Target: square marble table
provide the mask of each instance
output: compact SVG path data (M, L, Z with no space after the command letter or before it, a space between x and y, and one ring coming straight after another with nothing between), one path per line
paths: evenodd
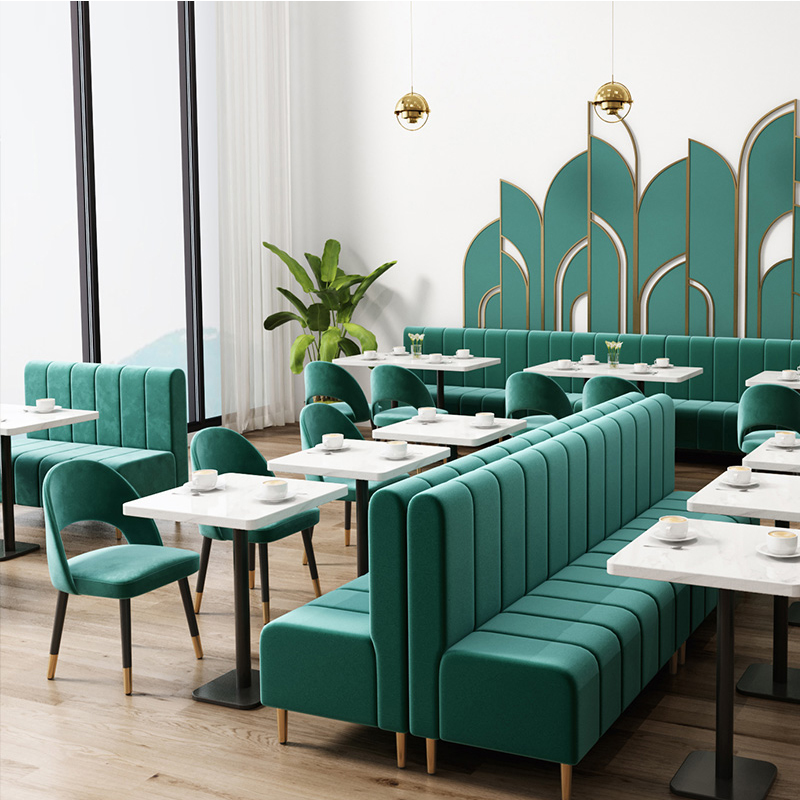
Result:
M607 569L610 574L637 578L652 579L719 589L717 620L716 752L696 751L689 754L671 781L670 788L673 793L683 796L713 800L764 800L777 774L777 768L771 763L733 755L734 689L734 617L733 592L737 590L787 597L800 597L800 572L797 559L776 559L758 553L756 548L765 541L768 527L703 520L689 520L689 531L697 540L678 549L645 533L608 559Z
M796 390L800 390L800 373L796 372L796 376L794 380L786 380L782 378L780 370L765 370L745 380L745 385L748 387L761 384L776 384L785 385Z
M450 414L437 414L436 419L430 422L423 422L416 417L374 429L371 434L375 440L400 440L410 442L450 445L452 458L457 457L457 446L479 447L525 429L528 423L524 420L496 418L492 427L481 427L475 426L475 416Z
M592 365L575 362L571 369L562 369L557 366L557 360L525 368L525 372L533 372L555 378L581 378L585 380L601 375L618 377L632 381L636 381L642 391L644 382L673 383L682 383L702 374L704 369L700 367L687 367L675 365L668 367L660 367L650 366L649 372L643 373L634 372L633 365L621 363L613 369L605 362L599 361Z
M39 549L39 544L19 542L15 540L14 502L15 495L14 476L11 449L11 437L17 435L95 420L100 416L96 410L64 409L47 413L36 412L35 408L19 405L1 404L0 409L0 464L2 471L3 525L4 539L0 546L0 561L7 560Z
M225 487L200 493L183 486L124 503L122 511L129 516L220 526L233 529L235 635L235 669L195 689L192 695L196 700L238 709L252 709L260 706L259 671L251 669L251 653L248 574L248 542L247 531L260 529L344 496L348 490L342 485L290 479L290 492L296 492L296 496L274 503L259 499L257 495L264 476L229 473L220 477Z
M441 362L431 363L427 354L416 358L409 353L401 356L390 353L379 353L377 359L366 359L361 355L334 358L333 362L344 367L373 367L383 364L392 364L410 369L419 370L435 371L437 382L437 407L444 409L444 373L449 372L458 372L462 373L497 365L501 363L501 359L496 357L487 357L471 356L467 358L457 358L453 356L445 356Z
M298 473L329 478L349 478L355 480L356 488L357 572L358 576L368 573L368 520L369 482L387 480L401 476L408 472L446 459L449 453L448 448L419 445L409 447L406 458L395 460L384 457L385 447L381 442L356 439L345 439L346 450L330 451L316 447L269 460L268 469L281 473ZM336 485L334 482L319 485Z
M789 523L800 521L800 476L758 472L752 478L758 483L751 488L741 489L729 487L723 482L727 476L723 474L693 495L687 502L687 510L709 513L732 514L760 519L775 519L777 527L788 527ZM740 693L772 699L800 703L800 668L788 668L788 598L777 593L774 599L773 637L773 665L753 664L748 667L736 687ZM785 560L795 572L800 576L800 558Z

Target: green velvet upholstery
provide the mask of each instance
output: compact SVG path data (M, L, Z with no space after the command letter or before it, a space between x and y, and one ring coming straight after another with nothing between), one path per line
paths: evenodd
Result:
M408 530L408 508L413 498L426 490L503 459L642 399L640 393L632 393L586 412L571 415L542 428L525 433L381 489L370 501L370 569L367 575L273 621L263 629L260 642L261 696L265 705L378 726L386 730L404 732L409 730L408 582L407 574ZM301 431L304 447L310 446L323 431L334 430L355 436L348 426L334 427L341 416L318 410L318 403L301 411ZM612 623L618 636L632 638L633 615L620 611ZM355 675L329 669L332 657L338 663L357 664L364 681ZM307 428L309 415L325 415L325 421L315 423L313 432ZM551 615L552 604L535 610L540 616ZM641 681L638 662L635 668L637 693ZM353 598L354 591L365 593L366 598Z
M370 421L371 417L369 405L362 389L358 382L348 370L333 363L322 361L313 361L306 364L303 371L305 390L305 404L312 403L315 397L327 397L341 401L332 404L351 421L355 423Z
M572 404L564 391L553 379L539 374L520 371L509 376L506 382L505 392L506 396L506 417L511 418L522 418L526 420L528 429L540 427L570 414L572 410Z
M747 388L742 397L739 404L737 426L739 449L748 454L774 435L774 431L781 429L800 432L800 394L788 386L762 384Z
M124 516L122 504L139 497L128 481L114 470L99 462L73 460L55 466L45 477L42 491L45 518L48 566L53 585L61 592L121 599L129 599L189 576L198 570L199 554L189 550L164 547L154 520ZM60 532L72 523L98 520L121 530L128 544L91 551L68 559Z
M81 363L34 361L25 366L25 403L31 406L40 397L53 397L58 405L69 408L95 409L100 413L97 420L28 434L12 441L16 502L21 505L42 506L42 482L49 470L56 465L78 459L101 463L117 471L142 495L156 493L184 483L188 478L186 384L183 370Z
M669 357L673 364L703 367L703 375L680 384L645 383L645 396L666 392L675 401L676 423L676 447L738 453L737 418L738 403L745 389L745 380L761 371L797 367L800 363L800 340L789 340L670 335L567 332L428 327L407 327L403 333L425 333L424 351L450 354L459 348L469 348L473 354L500 357L501 364L484 370L445 374L445 408L451 413L473 414L481 409L504 415L504 386L508 377L528 366L561 358L579 359L582 354L594 353L603 361L606 357L605 339L623 341L621 356L624 363L652 362L659 357ZM560 378L556 380L567 393L576 411L580 407L583 378ZM434 373L422 372L421 377L428 385L435 382Z
M374 368L371 372L370 380L372 417L376 426L381 427L416 416L418 407L433 407L435 403L427 386L415 373L403 367L387 364L383 364ZM392 400L397 402L399 407L391 409ZM438 413L446 413L443 409Z
M606 560L666 513L684 512L688 494L674 491L675 413L672 399L662 394L646 398L630 392L618 409L595 417L608 403L580 412L592 418L549 439L539 438L544 428L522 435L539 441L414 495L407 509L407 550L410 730L414 734L569 764L577 763L699 624L714 605L716 593L702 588L608 575Z
M586 409L630 392L639 392L638 387L630 381L620 377L598 375L589 379L584 386L582 407Z

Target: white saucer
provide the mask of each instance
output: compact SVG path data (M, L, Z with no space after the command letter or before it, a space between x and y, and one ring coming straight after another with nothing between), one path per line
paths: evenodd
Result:
M361 360L367 362L371 362L376 361L374 362L385 360L385 356L381 355L377 356L374 358L367 358L363 356L363 354L362 353Z
M792 451L800 447L800 441L796 441L794 445L788 445L780 444L774 437L768 440L770 447L776 449Z
M565 371L563 372L572 371L579 371L581 367L574 365L570 367L561 367L555 366L555 369L559 371Z
M455 358L459 360L466 360L471 359L475 357L473 354L468 354L470 355L462 356L454 355L454 359Z
M781 376L778 378L780 381L787 382L796 382L800 376L796 375L793 376L788 378Z
M275 500L270 500L265 497L258 495L258 499L271 504L277 504L289 501L295 498L298 494L298 490L296 489L289 488L286 495L282 498Z
M755 480L751 480L750 482L745 484L739 483L735 483L728 481L724 476L720 482L731 488L742 489L747 489L755 487L759 485L759 482Z
M393 351L390 355L396 357L402 357L411 355L408 351L401 353L395 353Z
M652 368L652 367L645 371L638 372L634 370L631 370L631 374L634 376L639 375L651 375L657 373L657 368Z
M471 421L470 426L478 430L492 430L498 427L500 425L496 421L489 425L478 425L475 421Z
M650 367L653 369L671 369L675 366L673 364L669 364L667 365L661 366L654 364Z
M340 448L334 449L329 449L325 447L323 443L320 443L315 446L315 449L321 451L328 453L334 453L348 450L350 446L348 442L345 440Z
M579 365L588 366L592 366L600 364L600 360L595 360L590 362L586 361L581 361L580 360Z
M424 356L422 357L430 361L428 362L433 365L444 364L452 363L452 358L448 358L446 357L442 358L442 360L437 362L433 362L429 360L429 356Z
M33 406L26 406L25 411L30 413L45 414L53 413L64 410L62 406L56 405L52 409L46 410L40 410Z
M673 544L682 544L696 540L696 535L689 534L688 536L682 538L668 537L661 534L655 531L651 531L651 536L661 541Z
M184 488L188 488L194 492L199 492L204 494L218 490L224 490L226 483L225 478L218 478L215 486L210 489L201 489L194 486L190 480L184 484Z
M763 543L756 548L757 552L766 556L774 558L796 558L800 557L800 550L796 550L793 554L778 554L770 552L767 548L767 545Z
M426 419L424 420L418 416L411 417L408 421L421 423L422 424L427 424L434 423L438 421L439 413L434 418L430 419Z
M382 457L387 460L398 461L406 460L412 456L411 450L407 450L405 454L401 456L394 456L383 453Z

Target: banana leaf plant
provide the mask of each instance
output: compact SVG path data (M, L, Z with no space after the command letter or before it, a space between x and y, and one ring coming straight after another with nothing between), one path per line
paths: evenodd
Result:
M367 275L347 273L339 267L340 243L331 239L326 242L321 257L306 252L305 256L310 268L310 273L297 261L275 245L263 241L263 246L280 258L312 302L305 303L288 289L278 287L278 291L291 303L295 311L279 311L270 315L264 322L264 328L269 331L292 321L299 322L304 331L293 342L290 352L290 369L295 374L301 373L306 359L331 361L341 353L346 356L359 354L363 350L376 350L377 342L373 333L351 320L356 307L374 281L397 262L387 262Z

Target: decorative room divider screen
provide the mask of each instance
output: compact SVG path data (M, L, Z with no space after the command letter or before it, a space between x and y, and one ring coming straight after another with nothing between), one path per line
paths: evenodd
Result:
M528 193L506 181L500 180L500 216L477 233L464 258L464 327L558 330L579 330L779 338L800 337L800 305L794 277L800 266L800 206L795 205L795 182L800 182L800 139L796 135L797 100L773 109L755 124L744 141L737 173L717 151L693 139L688 141L688 155L663 169L639 192L639 149L627 121L613 127L626 129L633 149L633 169L617 149L593 133L593 115L588 107L588 148L563 165L549 186L542 211ZM772 237L781 252L777 261L767 263L776 248L764 246Z

